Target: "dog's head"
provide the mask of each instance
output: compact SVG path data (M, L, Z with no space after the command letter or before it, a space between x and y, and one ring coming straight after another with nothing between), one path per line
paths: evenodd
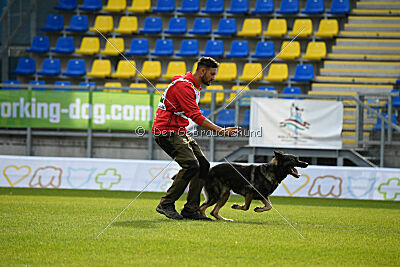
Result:
M287 175L291 175L296 178L299 178L300 176L296 168L297 167L306 168L308 165L308 163L299 160L296 156L289 154L284 153L280 151L274 151L276 163L279 168L283 173L284 177L283 178L287 176Z

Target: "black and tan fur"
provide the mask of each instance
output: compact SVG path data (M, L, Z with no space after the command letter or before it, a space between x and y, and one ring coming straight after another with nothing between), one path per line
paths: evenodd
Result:
M298 179L299 175L295 167L307 168L308 164L299 160L296 156L277 151L275 151L275 157L269 163L260 165L247 165L224 163L214 166L210 171L204 187L205 201L200 207L200 212L206 217L206 209L212 205L216 204L210 214L219 220L229 220L219 215L219 211L225 204L229 198L231 190L235 193L245 197L245 203L241 205L236 204L232 205L232 209L248 210L252 200L259 200L265 205L262 207L256 207L253 211L258 212L269 211L272 207L269 202L268 198L276 189L281 182L289 175L291 175ZM256 190L247 182L249 182L258 190Z

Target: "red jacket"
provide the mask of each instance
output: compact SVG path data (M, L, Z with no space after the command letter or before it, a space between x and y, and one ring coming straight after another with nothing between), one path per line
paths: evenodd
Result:
M189 124L188 118L192 119L196 124L201 125L205 119L200 110L198 105L198 101L200 97L200 92L201 88L195 80L192 73L188 72L181 76L177 76L173 77L172 82L164 93L159 103L153 123L152 130L153 133L159 134L167 132L186 133L186 128Z

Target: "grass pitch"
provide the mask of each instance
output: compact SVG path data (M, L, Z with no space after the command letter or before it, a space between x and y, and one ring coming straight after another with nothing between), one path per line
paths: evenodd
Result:
M155 208L163 194L159 193L144 193L96 240L96 235L138 194L134 192L122 192L66 190L20 189L0 188L0 259L1 265L58 265L91 266L148 265L193 266L250 265L254 266L269 265L324 265L347 266L362 265L381 266L400 265L400 203L395 202L272 197L271 202L307 239L303 239L273 210L262 213L256 213L251 210L261 204L254 200L250 210L245 212L229 209L233 202L242 203L244 198L233 195L220 214L236 222L222 222L178 221L170 220L156 212ZM184 203L184 196L177 203L177 210L181 209Z

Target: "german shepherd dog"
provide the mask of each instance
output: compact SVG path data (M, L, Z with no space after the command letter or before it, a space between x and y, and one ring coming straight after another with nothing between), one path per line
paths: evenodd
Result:
M231 190L236 193L245 197L245 203L241 205L236 204L232 205L232 209L244 210L248 210L253 199L261 201L265 205L262 207L256 207L253 211L258 212L269 211L272 207L268 198L276 189L281 182L289 175L299 178L300 176L295 167L307 168L308 163L301 161L295 156L278 151L274 151L275 156L269 163L260 165L247 165L223 163L215 166L210 169L209 175L205 183L204 189L205 201L200 207L200 211L203 216L206 216L205 210L212 205L216 204L210 214L219 220L232 221L219 215L219 211L225 204L229 198Z

